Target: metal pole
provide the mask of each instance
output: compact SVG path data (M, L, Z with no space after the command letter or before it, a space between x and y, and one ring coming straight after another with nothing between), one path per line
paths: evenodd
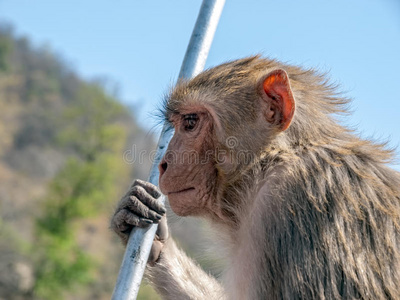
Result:
M112 298L112 300L131 300L136 299L157 228L156 223L146 228L135 228L130 235ZM179 74L179 78L189 79L197 75L203 70L219 20L225 1L226 0L203 0L199 13ZM158 170L158 165L166 151L169 142L173 135L173 128L165 124L160 136L157 148L157 153L150 172L149 181L158 186L159 173ZM161 196L161 201L165 204L165 197Z

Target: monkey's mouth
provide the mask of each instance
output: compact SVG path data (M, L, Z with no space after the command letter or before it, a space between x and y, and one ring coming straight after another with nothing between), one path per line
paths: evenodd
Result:
M191 188L188 188L172 192L168 192L167 195L167 196L179 194L187 192L196 189L193 187L189 187Z

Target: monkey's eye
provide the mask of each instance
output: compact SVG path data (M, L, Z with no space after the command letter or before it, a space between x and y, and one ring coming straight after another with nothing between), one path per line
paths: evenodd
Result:
M186 131L190 131L194 130L197 124L199 118L197 114L188 114L183 116L183 122L184 130Z

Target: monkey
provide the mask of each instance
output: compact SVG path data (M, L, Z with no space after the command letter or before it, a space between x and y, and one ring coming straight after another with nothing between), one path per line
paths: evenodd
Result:
M382 144L358 137L354 132L337 122L337 115L347 112L349 101L318 71L290 65L258 55L228 62L204 71L191 80L180 80L165 99L163 114L165 119L176 131L159 166L160 191L167 196L171 208L178 216L194 216L207 220L221 237L221 254L229 260L220 278L216 279L205 272L180 249L169 235L164 206L157 200L161 193L155 185L137 179L119 203L110 224L125 243L133 226L145 227L152 223L159 223L145 275L163 299L400 299L400 173L386 165L393 159L394 153ZM191 159L187 153L195 154L197 159Z

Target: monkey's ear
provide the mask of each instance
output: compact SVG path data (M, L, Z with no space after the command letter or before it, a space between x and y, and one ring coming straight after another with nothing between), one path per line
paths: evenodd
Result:
M288 76L285 70L279 69L271 72L262 78L259 85L259 89L263 101L266 105L264 114L268 122L278 125L281 131L287 130L293 118L295 107L295 103Z

